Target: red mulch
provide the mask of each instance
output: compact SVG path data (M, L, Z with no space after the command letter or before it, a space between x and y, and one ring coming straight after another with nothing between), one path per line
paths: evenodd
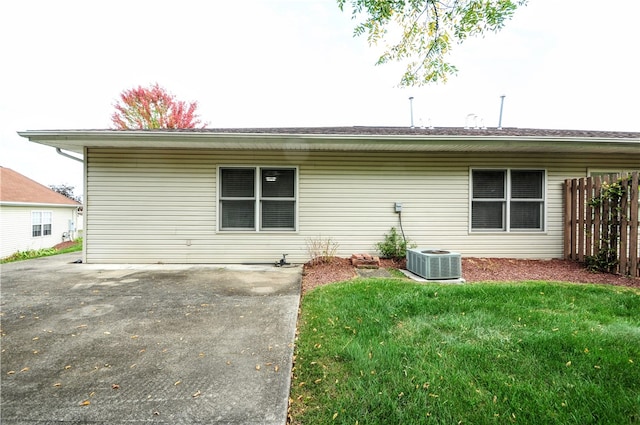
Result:
M75 241L64 241L66 242L62 242L54 246L53 248L57 250L62 250L72 246L75 244Z
M582 283L593 283L640 288L640 278L631 278L612 274L589 272L581 263L565 260L529 260L494 258L462 258L462 276L466 282L543 280ZM357 274L349 259L343 258L334 258L332 262L313 265L307 263L304 267L302 286L303 293L318 286L354 278ZM382 259L380 264L385 268L396 268L401 269L406 267L405 262L396 263L391 260Z

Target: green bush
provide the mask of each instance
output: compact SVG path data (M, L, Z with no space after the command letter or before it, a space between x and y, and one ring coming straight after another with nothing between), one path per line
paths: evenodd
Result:
M65 253L81 251L83 244L82 238L77 238L79 239L74 240L74 245L67 248L60 250L55 249L57 248L48 248L33 250L18 251L11 255L0 260L0 263L6 263L25 260L48 256Z
M47 249L32 250L18 251L11 255L1 260L3 263L8 262L18 261L36 258L40 257L53 255L57 253L57 250L53 248L45 248Z
M601 249L597 255L589 256L585 256L585 264L588 270L593 272L597 272L614 273L616 268L619 263L617 250L604 248L605 249Z
M398 260L406 258L407 247L412 248L416 246L410 243L401 235L397 231L395 227L392 227L389 233L385 235L384 241L377 243L376 248L383 258Z

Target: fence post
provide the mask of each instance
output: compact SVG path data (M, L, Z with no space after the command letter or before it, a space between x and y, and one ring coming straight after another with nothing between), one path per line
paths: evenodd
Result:
M571 179L571 205L570 209L571 213L571 229L570 233L571 237L571 260L577 260L577 245L576 241L577 231L577 224L576 220L577 214L577 188L578 184L577 179Z
M630 275L633 276L640 277L640 270L639 257L640 255L638 243L639 225L639 205L640 201L639 194L639 175L638 170L632 173L631 183L629 188L630 218L629 222L630 226L629 248L630 258Z
M571 213L571 199L572 195L571 190L571 179L565 179L564 184L564 259L571 259L571 224L572 220Z
M593 255L593 247L594 243L593 234L593 215L594 209L591 203L593 199L594 195L593 190L593 180L591 176L586 179L586 245L586 250L585 254L587 257Z
M602 211L603 207L601 203L594 207L594 223L593 227L594 239L593 255L595 256L599 254L600 250L601 233L601 229L602 223L601 224ZM601 196L601 177L596 175L594 183L594 196Z
M623 275L631 275L627 269L629 256L628 253L628 210L629 204L628 200L630 196L629 191L629 177L626 173L621 176L620 182L623 194L624 194L620 200L619 211L620 216L619 225L620 230L619 249L619 273Z
M577 233L578 241L578 261L584 262L585 244L585 204L586 200L585 195L585 179L581 177L578 181L578 189L577 193L578 205L578 218L577 222L578 228L578 235Z

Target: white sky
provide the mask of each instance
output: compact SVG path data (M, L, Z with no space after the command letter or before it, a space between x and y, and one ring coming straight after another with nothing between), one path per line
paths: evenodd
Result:
M212 127L264 127L295 126L410 125L409 96L413 96L414 122L442 126L464 126L467 114L476 113L490 127L498 124L501 95L506 94L502 125L512 127L640 131L640 0L529 0L502 32L456 46L451 60L461 71L446 84L410 89L395 88L403 69L402 65L374 66L378 51L368 46L365 38L352 38L353 22L348 12L340 12L334 0L245 0L241 1L99 0L8 0L0 4L0 30L2 69L0 80L0 163L46 185L67 183L76 187L75 194L82 194L82 164L55 154L55 149L31 143L15 134L20 130L109 128L113 106L122 90L157 82L182 101L198 101L199 115Z

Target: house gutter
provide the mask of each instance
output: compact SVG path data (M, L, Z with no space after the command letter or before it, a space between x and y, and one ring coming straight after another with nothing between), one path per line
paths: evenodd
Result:
M77 161L83 163L84 163L84 160L80 158L74 156L64 152L59 148L56 148L56 152L60 155Z
M72 204L45 203L32 202L12 201L0 201L0 206L18 206L41 207L46 207L69 208L77 208L82 206L82 203Z
M574 153L620 153L637 155L640 151L640 133L593 132L593 134L571 131L557 131L550 134L533 134L523 129L523 134L509 134L506 129L489 132L481 130L463 134L434 133L411 128L402 133L383 134L372 132L366 133L366 128L360 133L357 128L350 133L339 133L323 132L321 127L310 132L303 129L282 129L213 129L209 131L136 131L89 130L27 131L17 133L31 141L80 154L84 148L164 148L256 150L334 150L341 151L380 150L384 151L499 152L504 151Z

